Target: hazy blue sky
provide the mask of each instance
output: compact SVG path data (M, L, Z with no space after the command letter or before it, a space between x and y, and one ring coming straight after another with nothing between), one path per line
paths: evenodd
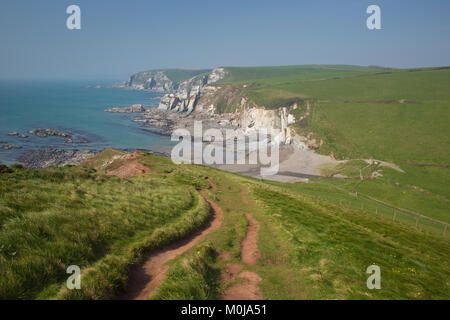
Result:
M292 1L238 0L179 1L123 0L0 0L0 77L96 77L123 78L134 72L155 68L175 67L198 68L221 66L313 64L340 64L379 65L399 67L450 65L450 0L389 0L385 1L369 0L303 0ZM371 4L380 5L382 12L382 30L369 31L366 27L366 8ZM82 30L67 30L66 25L66 7L72 4L81 6Z

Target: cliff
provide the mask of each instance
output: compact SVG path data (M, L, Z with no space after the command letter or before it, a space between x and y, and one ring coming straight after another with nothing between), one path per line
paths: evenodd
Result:
M186 112L190 113L194 111L201 96L202 89L209 85L223 79L227 73L224 68L215 68L212 72L195 76L180 83L174 93L167 94L161 98L158 109L177 112Z
M174 92L178 90L181 84L187 80L195 78L202 78L202 76L210 73L211 69L161 69L157 70L152 70L135 73L126 81L120 86L136 90L145 90L157 92Z
M289 101L279 105L269 106L258 105L247 97L247 92L252 89L252 84L234 84L220 83L220 81L228 79L232 71L227 68L220 67L211 71L205 70L184 70L174 73L179 69L158 70L142 72L133 75L125 82L123 86L135 89L162 92L167 92L160 100L158 110L189 114L193 113L222 114L233 114L233 126L241 129L244 134L249 134L253 131L264 129L280 143L297 145L300 149L316 148L315 142L311 143L309 138L296 134L292 125L304 117L295 111L300 103L305 103L299 100ZM297 114L297 120L293 113Z

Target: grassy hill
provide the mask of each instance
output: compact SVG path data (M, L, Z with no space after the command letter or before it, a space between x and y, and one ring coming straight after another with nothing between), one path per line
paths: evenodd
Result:
M223 209L224 216L221 228L209 234L193 248L171 262L166 278L151 298L156 299L209 299L219 297L230 284L221 282L221 277L230 265L240 261L242 243L248 223L244 213L251 213L260 225L258 244L260 258L256 266L247 266L243 269L255 272L261 277L260 288L264 299L448 299L450 290L449 278L450 248L447 238L418 230L350 204L340 204L332 199L320 198L320 192L312 194L300 186L269 183L197 165L175 165L167 158L142 153L132 156L113 150L107 150L80 166L31 170L17 166L2 169L0 191L0 298L65 299L102 299L116 297L125 287L130 266L143 260L146 253L185 236L205 224L210 215L207 204L199 194L200 188ZM66 270L68 265L80 265L82 272L82 290L65 290ZM372 264L380 265L382 272L382 290L369 290L366 286L366 268ZM109 174L136 162L149 169L148 173L121 178ZM207 189L206 176L215 184L215 189Z
M240 97L244 96L261 106L268 108L276 108L298 102L301 106L295 111L297 116L303 115L305 111L304 100L310 101L311 113L307 118L294 126L297 133L309 135L324 142L317 151L323 154L332 155L338 159L375 159L392 162L399 166L404 172L400 172L387 167L379 168L380 178L359 181L359 167L351 180L337 181L313 179L312 183L330 184L329 189L335 191L334 184L349 191L358 191L400 207L415 211L434 218L449 222L450 176L448 165L450 161L450 71L450 67L410 69L385 69L354 66L287 66L281 67L226 68L230 75L219 85L225 88L225 97L235 95L235 99L218 100L219 110L230 112L240 103ZM335 168L333 173L339 173L339 168Z
M326 75L346 74L354 72L366 72L372 70L378 70L373 68L359 66L337 65L301 65L295 66L278 66L256 67L224 67L229 72L225 78L219 83L236 83L252 81L267 83L276 83L276 82L290 77L294 77L297 79L304 77L308 79L312 79L316 77L322 77Z
M325 141L321 151L325 153L334 152L336 156L350 158L364 157L393 161L411 161L441 163L448 163L448 151L450 147L450 138L448 134L450 95L450 68L437 68L402 70L376 70L362 67L342 66L294 66L282 67L227 68L231 73L223 82L252 84L251 88L245 91L246 96L260 105L276 107L279 99L295 98L308 99L314 102L312 114L307 123L307 130L314 132Z

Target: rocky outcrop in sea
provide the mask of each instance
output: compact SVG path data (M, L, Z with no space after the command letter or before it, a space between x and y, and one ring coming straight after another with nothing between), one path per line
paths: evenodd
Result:
M24 134L21 134L17 132L10 132L9 131L8 136L16 136L20 138L27 138L28 136Z
M77 134L75 135L65 132L54 129L49 128L45 129L38 128L33 130L28 131L29 134L42 138L55 137L59 137L63 138L65 143L70 144L74 143L79 144L85 144L89 142L89 140L82 136ZM23 135L18 136L23 138Z
M17 149L21 149L22 147L17 145L11 144L1 144L0 147L0 149L6 150Z
M47 129L36 128L38 129L28 131L28 133L43 138L51 136L57 136L66 138L70 138L70 134L57 130L49 128Z

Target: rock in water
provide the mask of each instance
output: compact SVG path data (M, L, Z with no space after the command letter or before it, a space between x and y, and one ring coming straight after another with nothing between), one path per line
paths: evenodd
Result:
M103 110L106 112L119 113L141 113L145 112L145 109L142 104L135 104L129 107L115 107Z
M42 138L52 136L56 136L68 138L70 137L70 135L66 133L53 129L47 128L49 129L45 129L37 128L37 129L29 131L29 134L32 134Z
M10 144L6 144L2 146L1 145L1 149L7 150L16 149L20 149L23 147L16 145Z

